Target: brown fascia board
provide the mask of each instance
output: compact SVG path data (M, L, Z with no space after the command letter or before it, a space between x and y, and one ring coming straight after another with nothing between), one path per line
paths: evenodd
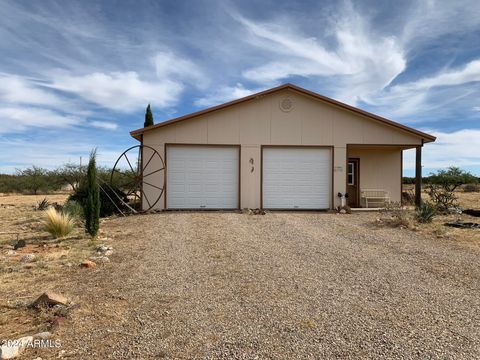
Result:
M425 143L435 141L436 137L415 129L355 107L349 105L325 96L289 83L266 90L238 99L195 112L179 117L155 124L151 126L138 129L130 132L131 136L138 140L140 139L140 135L146 132L175 123L203 115L241 103L262 97L269 94L277 92L282 90L289 89L327 103L339 108L358 114L373 120L399 129L417 136L423 139Z

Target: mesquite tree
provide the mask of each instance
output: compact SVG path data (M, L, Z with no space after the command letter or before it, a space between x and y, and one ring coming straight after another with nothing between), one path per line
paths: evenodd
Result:
M97 176L96 159L96 150L93 150L90 157L87 170L86 189L87 193L87 197L84 210L86 231L94 238L97 234L99 229L100 209L101 205L100 200L100 193Z
M467 184L477 184L477 178L468 172L452 166L445 170L439 170L435 173L431 174L428 179L428 183L426 186L426 192L430 197L437 211L441 213L448 213L450 209L458 207L457 201L457 197L454 192L460 185Z

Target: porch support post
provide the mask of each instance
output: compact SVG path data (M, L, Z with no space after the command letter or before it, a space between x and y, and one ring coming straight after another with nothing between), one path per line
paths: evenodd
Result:
M415 170L415 204L417 207L421 205L421 195L422 175L422 167L421 163L422 161L421 159L422 155L423 139L422 141L422 145L416 147Z

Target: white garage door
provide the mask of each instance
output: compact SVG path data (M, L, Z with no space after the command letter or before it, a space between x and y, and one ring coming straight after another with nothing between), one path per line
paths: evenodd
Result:
M189 208L238 209L239 168L239 151L237 147L201 146L168 146L167 151L167 180L166 184L167 208L174 209Z
M324 148L263 148L263 207L273 209L325 209L330 208L331 194L331 181L332 177L331 150Z

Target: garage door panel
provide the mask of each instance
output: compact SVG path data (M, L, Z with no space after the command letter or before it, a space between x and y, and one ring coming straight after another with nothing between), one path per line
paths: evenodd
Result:
M224 147L190 146L170 146L167 151L167 208L238 208L239 152L238 147Z
M331 191L331 150L323 148L263 148L263 206L266 208L277 209L325 209L330 207Z

